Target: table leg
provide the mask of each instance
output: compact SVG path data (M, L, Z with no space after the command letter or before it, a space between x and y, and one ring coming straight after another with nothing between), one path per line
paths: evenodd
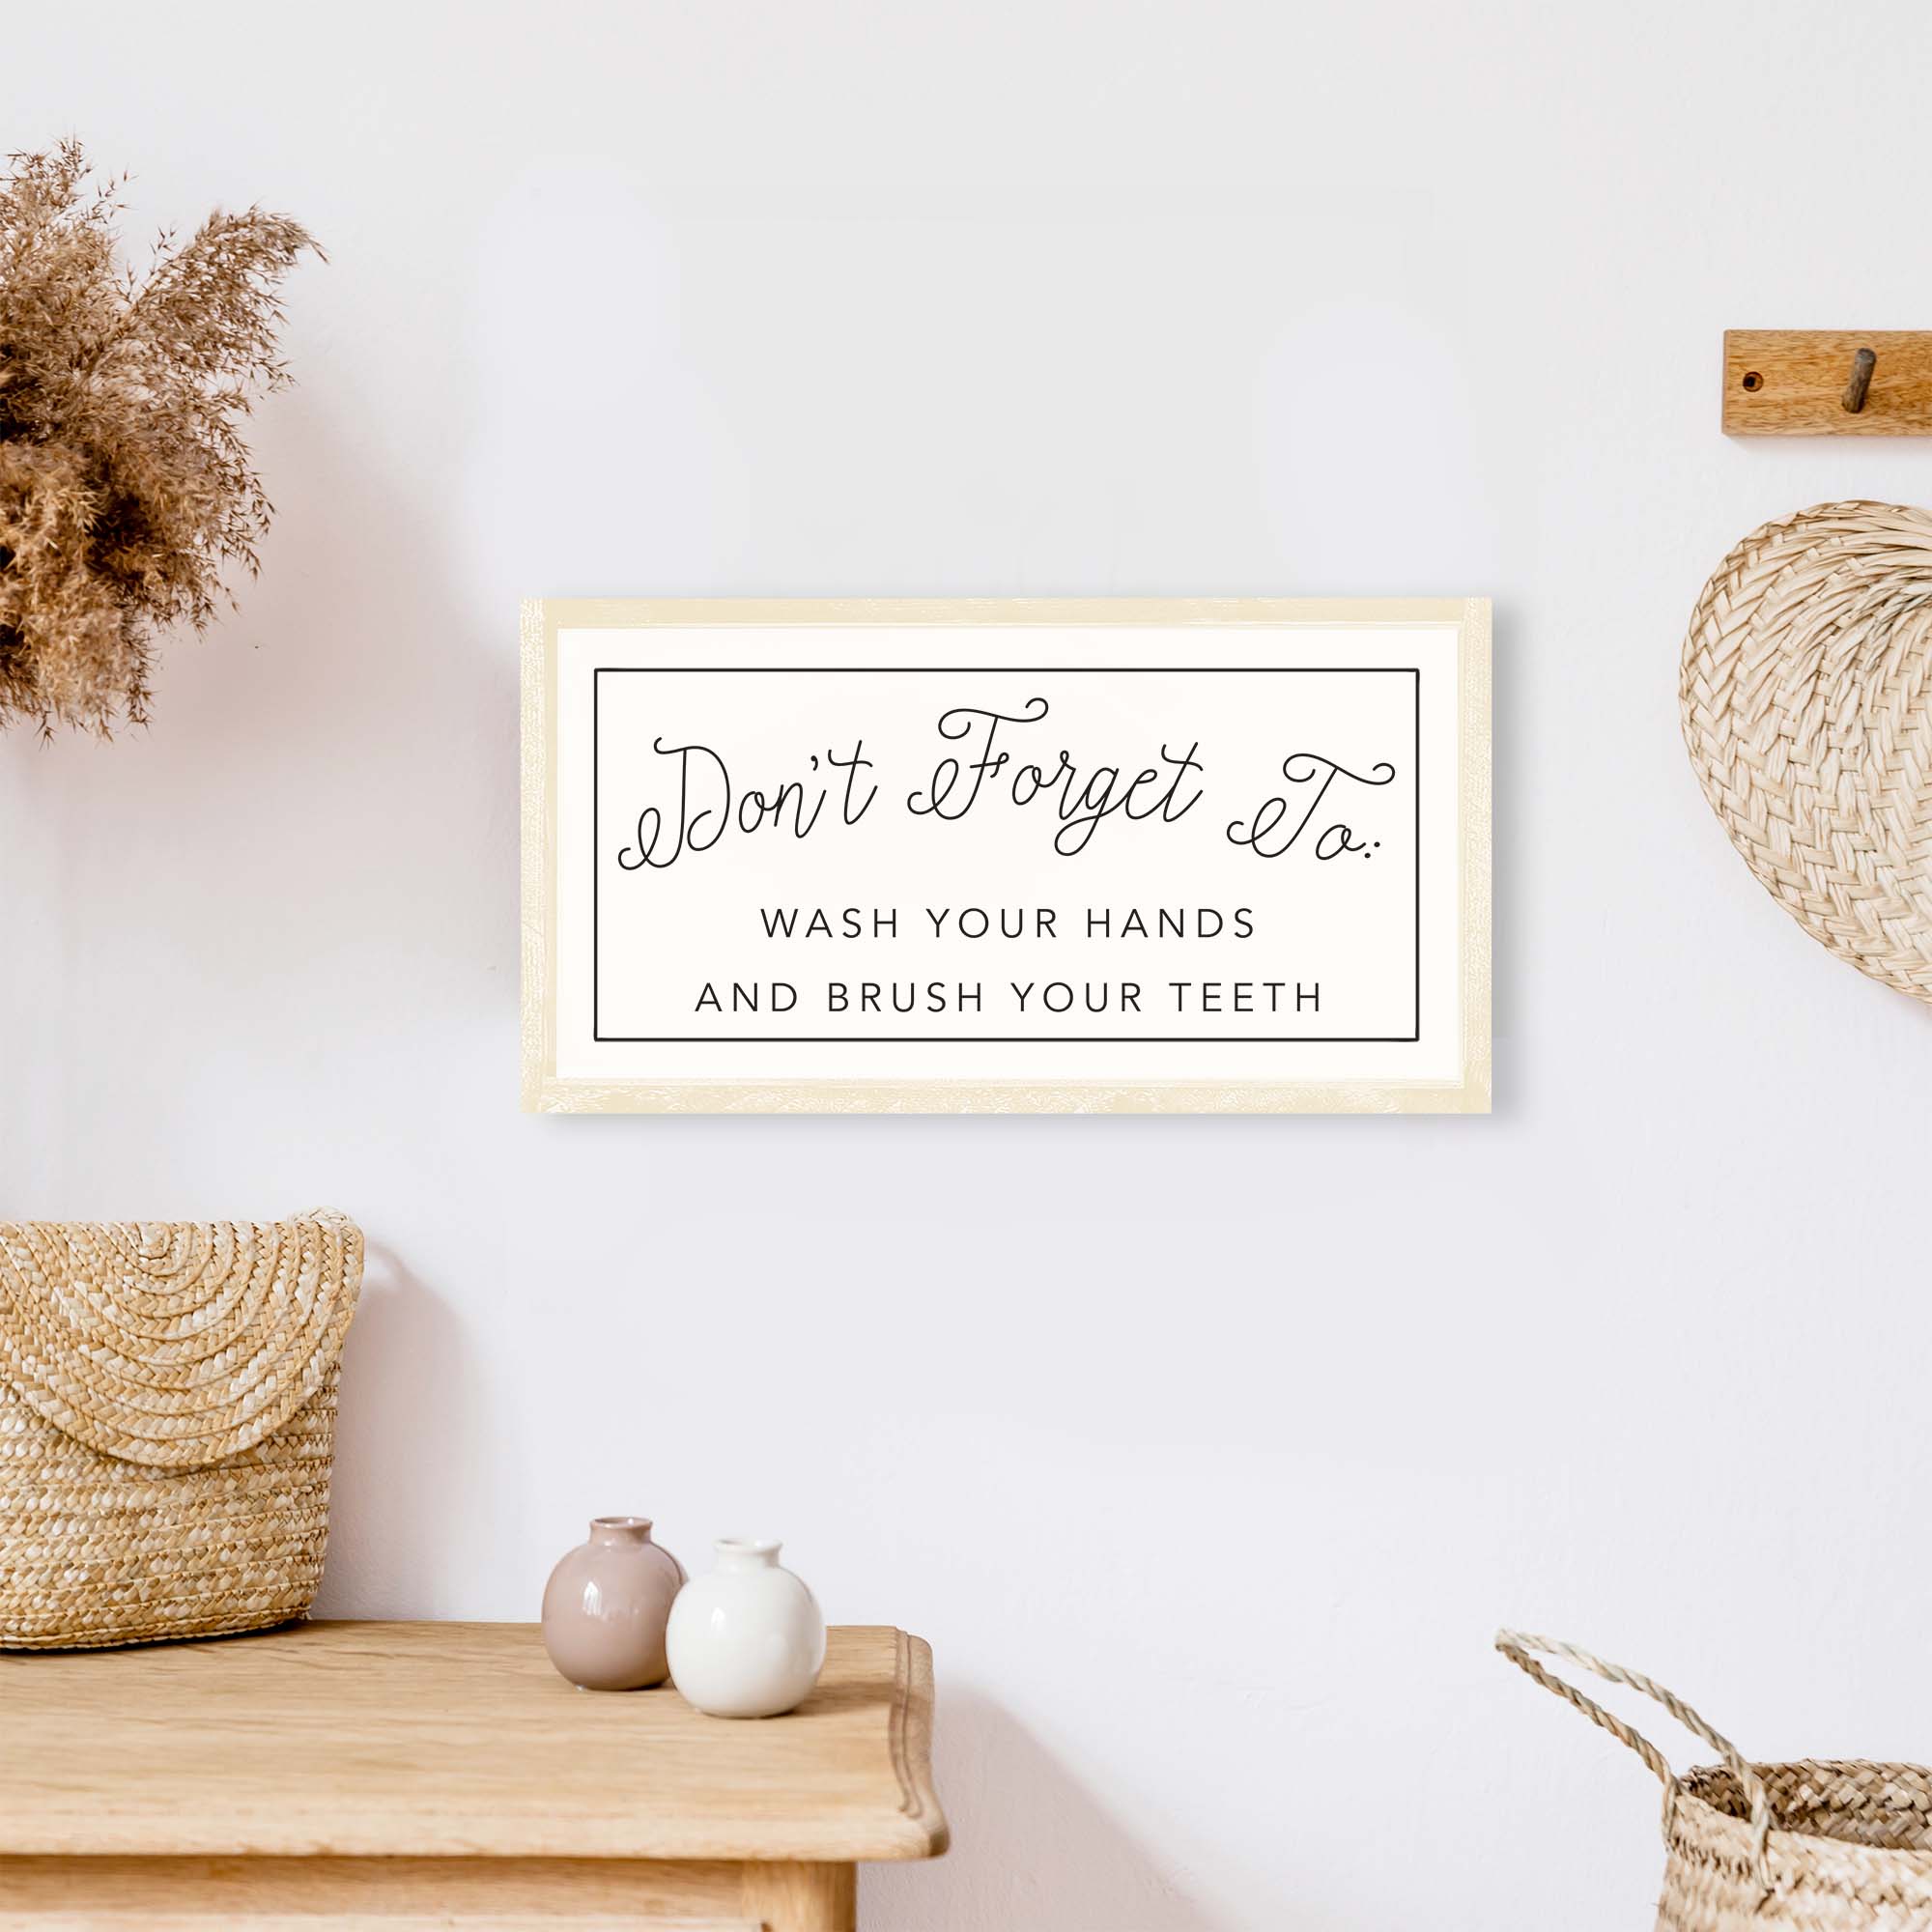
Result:
M742 1866L742 1907L745 1917L771 1932L856 1932L856 1867L850 1863L801 1863L756 1862Z

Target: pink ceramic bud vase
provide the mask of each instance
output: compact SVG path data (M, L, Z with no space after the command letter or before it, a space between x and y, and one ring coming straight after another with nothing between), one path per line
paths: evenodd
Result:
M588 1542L567 1553L554 1569L545 1589L542 1610L542 1636L552 1662L565 1678L583 1689L627 1691L662 1684L668 1675L666 1634L670 1606L687 1575L675 1556L652 1541L650 1519L614 1515L592 1520Z

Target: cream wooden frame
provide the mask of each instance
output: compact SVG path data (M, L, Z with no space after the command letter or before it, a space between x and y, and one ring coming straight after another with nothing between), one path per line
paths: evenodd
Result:
M1491 1102L1491 636L1488 599L1039 599L717 600L529 600L522 612L522 1105L532 1112L755 1112L1487 1113ZM589 626L826 624L1003 625L1076 624L1324 625L1459 624L1460 829L1463 1039L1460 1081L1330 1085L1268 1082L1037 1083L874 1080L774 1082L594 1081L556 1076L554 1016L555 701L558 630Z

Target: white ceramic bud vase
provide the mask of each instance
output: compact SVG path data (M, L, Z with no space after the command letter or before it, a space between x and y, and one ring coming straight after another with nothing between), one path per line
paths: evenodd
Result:
M825 1626L818 1605L805 1582L779 1565L779 1542L729 1538L716 1541L716 1569L684 1584L671 1606L666 1642L671 1679L682 1695L698 1710L716 1717L748 1719L777 1716L795 1708L813 1688L825 1659Z

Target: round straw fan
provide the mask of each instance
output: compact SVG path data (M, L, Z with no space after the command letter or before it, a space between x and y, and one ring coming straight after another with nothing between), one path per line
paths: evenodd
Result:
M1932 512L1854 500L1821 505L1763 526L1731 550L1699 597L1684 645L1680 697L1686 744L1706 796L1747 865L1785 909L1819 941L1861 971L1921 1000L1932 1002Z

